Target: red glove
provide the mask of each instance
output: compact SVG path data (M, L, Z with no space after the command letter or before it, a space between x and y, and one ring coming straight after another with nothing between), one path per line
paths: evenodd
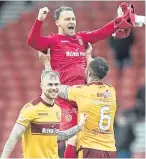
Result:
M120 29L127 29L133 27L134 27L134 23L133 25L130 15L131 17L131 13L129 11L121 17L116 18L115 21L115 28Z
M128 4L126 2L123 2L120 5L117 12L118 12L118 16L124 15L123 14L126 14L128 10ZM119 12L118 11L119 11Z
M130 4L127 9L127 4L123 2L119 8L118 10L118 14L119 12L118 16L121 15L122 15L128 12L129 10L129 15L130 17L127 21L135 27L142 27L144 23L145 25L146 23L146 17L141 15L136 15L135 12L135 8L133 4Z
M125 2L122 2L118 8L117 12L118 16L119 17L120 17L127 14L129 11L129 17L127 17L127 22L133 26L131 27L135 27L135 11L134 6L135 5L131 4L128 6L129 5Z
M131 27L132 28L135 26L133 14L134 14L134 6L131 4L128 8L128 4L126 2L122 2L124 3L121 3L117 11L118 15L118 18L115 19L115 27L119 29L112 35L116 38L120 39L128 37L131 31Z

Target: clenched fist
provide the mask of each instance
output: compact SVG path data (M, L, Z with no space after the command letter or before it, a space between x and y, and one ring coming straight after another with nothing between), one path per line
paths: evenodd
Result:
M50 10L46 7L42 8L39 10L38 16L38 20L43 21L45 20L43 19L45 19L47 15Z

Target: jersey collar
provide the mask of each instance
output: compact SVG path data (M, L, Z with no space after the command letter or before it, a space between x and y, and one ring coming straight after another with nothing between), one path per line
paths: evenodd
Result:
M103 85L103 82L94 82L96 81L92 82L88 84L87 85L87 86L95 84L96 85Z
M40 97L40 101L45 105L49 107L53 107L54 105L55 104L52 105L46 102Z

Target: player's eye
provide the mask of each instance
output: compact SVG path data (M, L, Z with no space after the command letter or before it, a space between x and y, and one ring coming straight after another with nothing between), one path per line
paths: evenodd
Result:
M59 86L59 83L55 83L55 86Z
M69 18L64 19L67 21L68 21L71 19Z
M50 86L50 87L54 85L51 83L49 83L48 86Z

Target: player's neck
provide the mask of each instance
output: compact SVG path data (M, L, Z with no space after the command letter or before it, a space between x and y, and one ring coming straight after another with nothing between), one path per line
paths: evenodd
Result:
M91 80L91 84L93 82L102 82L102 80Z
M61 35L65 35L61 29L59 27L58 32L58 34Z
M102 83L104 81L97 79L91 79L91 81L87 83L90 83L88 84L93 83Z
M50 105L54 105L55 99L50 99L48 98L43 94L42 93L41 97L44 101Z
M73 36L66 35L63 31L59 29L58 32L59 35L63 35L68 37L72 37Z

